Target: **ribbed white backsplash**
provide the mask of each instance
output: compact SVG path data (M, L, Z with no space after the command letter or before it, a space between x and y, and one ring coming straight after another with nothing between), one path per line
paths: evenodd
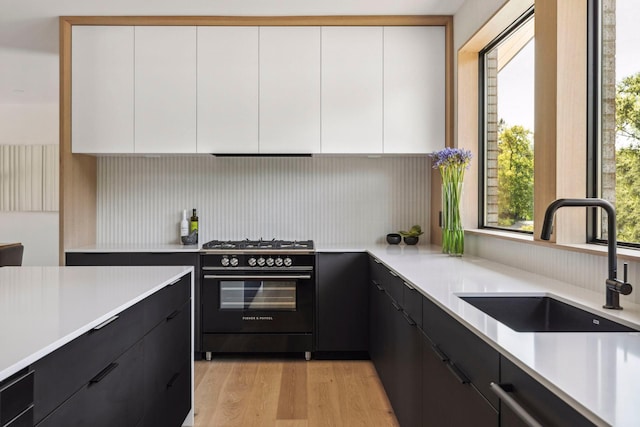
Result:
M546 246L527 244L501 239L467 234L465 244L468 253L562 281L597 292L602 293L604 304L605 286L605 280L608 274L608 265L606 256L595 255L551 248ZM636 285L640 279L640 263L629 262L629 282ZM621 304L624 308L624 302L629 301L640 304L640 293L636 288L629 296L621 296ZM622 279L622 261L618 262L618 276Z
M357 157L267 158L165 157L155 158L133 157L103 157L98 160L97 244L152 244L177 243L179 239L179 223L183 209L197 208L200 224L200 243L215 239L273 238L290 239L313 239L318 244L365 244L384 241L385 234L419 224L425 229L424 241L428 241L430 170L430 160L425 157L391 157L375 158Z
M47 145L0 145L0 211L57 211L59 199L59 147L57 143Z

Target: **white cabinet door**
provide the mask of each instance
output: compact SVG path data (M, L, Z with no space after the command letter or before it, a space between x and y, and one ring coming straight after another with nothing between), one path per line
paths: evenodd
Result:
M197 32L198 57L197 72L197 152L202 153L258 153L258 82L259 76L258 59L259 27L198 27Z
M134 102L134 27L104 26L72 26L72 98L71 102L72 116L72 153L132 153L134 149L134 118L133 114Z
M196 27L160 26L143 26L135 28L135 153L196 153Z
M322 153L381 153L383 145L382 141L383 107L383 27L322 27L322 117Z
M384 27L384 153L429 153L445 147L445 27Z
M320 153L320 27L260 27L260 92L259 111L260 153Z

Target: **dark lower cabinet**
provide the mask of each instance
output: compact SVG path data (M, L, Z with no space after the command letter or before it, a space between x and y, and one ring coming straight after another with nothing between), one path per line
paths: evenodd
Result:
M391 349L391 362L394 378L392 389L388 395L399 423L402 427L421 426L422 384L421 378L422 366L422 345L423 337L414 320L396 304L392 304L391 321L392 338Z
M179 427L190 411L192 394L191 367L192 360L191 301L191 275L186 275L36 362L32 366L34 381L34 423L41 427L74 426L156 426Z
M440 351L425 336L422 341L422 426L426 427L443 426L455 426L498 427L498 411L485 400L475 387L454 370Z
M390 313L388 298L380 284L372 283L369 300L370 314L370 334L369 332L370 339L369 354L371 359L382 382L386 389L388 384L393 381L393 374L392 370L389 366L390 338L388 313Z
M14 427L33 426L34 378L34 371L28 368L25 368L6 379L0 382L0 427Z
M135 426L143 416L143 373L141 369L143 356L143 346L141 340L113 362L108 365L79 390L38 424L39 427L57 427L61 426L76 427L90 426L95 427L128 426Z
M516 403L524 413L530 416L543 426L594 426L591 422L530 376L506 358L501 357L501 378L500 387L507 394L509 399ZM500 410L500 426L511 427L527 426L519 410L515 410L507 404L506 399L502 399Z
M499 353L466 327L427 298L422 298L423 304L423 329L425 333L447 359L449 364L453 366L455 370L465 375L471 384L497 409L499 404L497 396L490 390L489 383L499 380L500 360Z
M417 327L416 323L384 289L380 284L372 281L370 300L371 319L370 324L370 356L377 371L396 416L401 426L420 426L421 414L421 352L422 335Z
M163 325L159 325L144 337L145 351L143 361L145 403L145 419L143 425L152 427L177 426L184 420L185 414L189 411L191 394L190 385L190 373L188 361L190 357L190 338L184 334L184 329L188 330L191 317L190 302L188 302L165 318Z
M368 256L364 253L319 253L317 260L317 344L317 352L358 352L366 356L369 346L369 286L367 270Z

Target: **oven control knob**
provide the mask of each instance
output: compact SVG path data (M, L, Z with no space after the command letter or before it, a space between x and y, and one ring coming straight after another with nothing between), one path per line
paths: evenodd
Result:
M239 261L238 260L238 259L234 257L235 258L231 258L230 262L231 266L235 267L238 266Z
M265 259L262 257L260 257L259 259L258 257L257 264L260 266L264 266L265 264Z
M286 267L290 267L292 264L292 259L288 257L287 256L284 260L284 264Z
M256 258L252 257L250 258L249 258L248 262L249 266L253 267L256 266Z
M225 267L229 266L230 262L228 257L223 257L221 261L221 264Z
M275 265L279 267L281 267L283 264L283 259L279 257L275 259Z
M271 266L270 267L274 265L274 259L270 257L268 258L267 258L266 262L267 266Z

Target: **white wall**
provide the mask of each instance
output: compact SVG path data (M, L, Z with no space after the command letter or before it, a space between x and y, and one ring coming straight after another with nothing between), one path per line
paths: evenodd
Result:
M25 247L23 265L58 265L58 212L0 212L0 242L22 242ZM0 104L0 145L15 145L58 144L58 104Z

